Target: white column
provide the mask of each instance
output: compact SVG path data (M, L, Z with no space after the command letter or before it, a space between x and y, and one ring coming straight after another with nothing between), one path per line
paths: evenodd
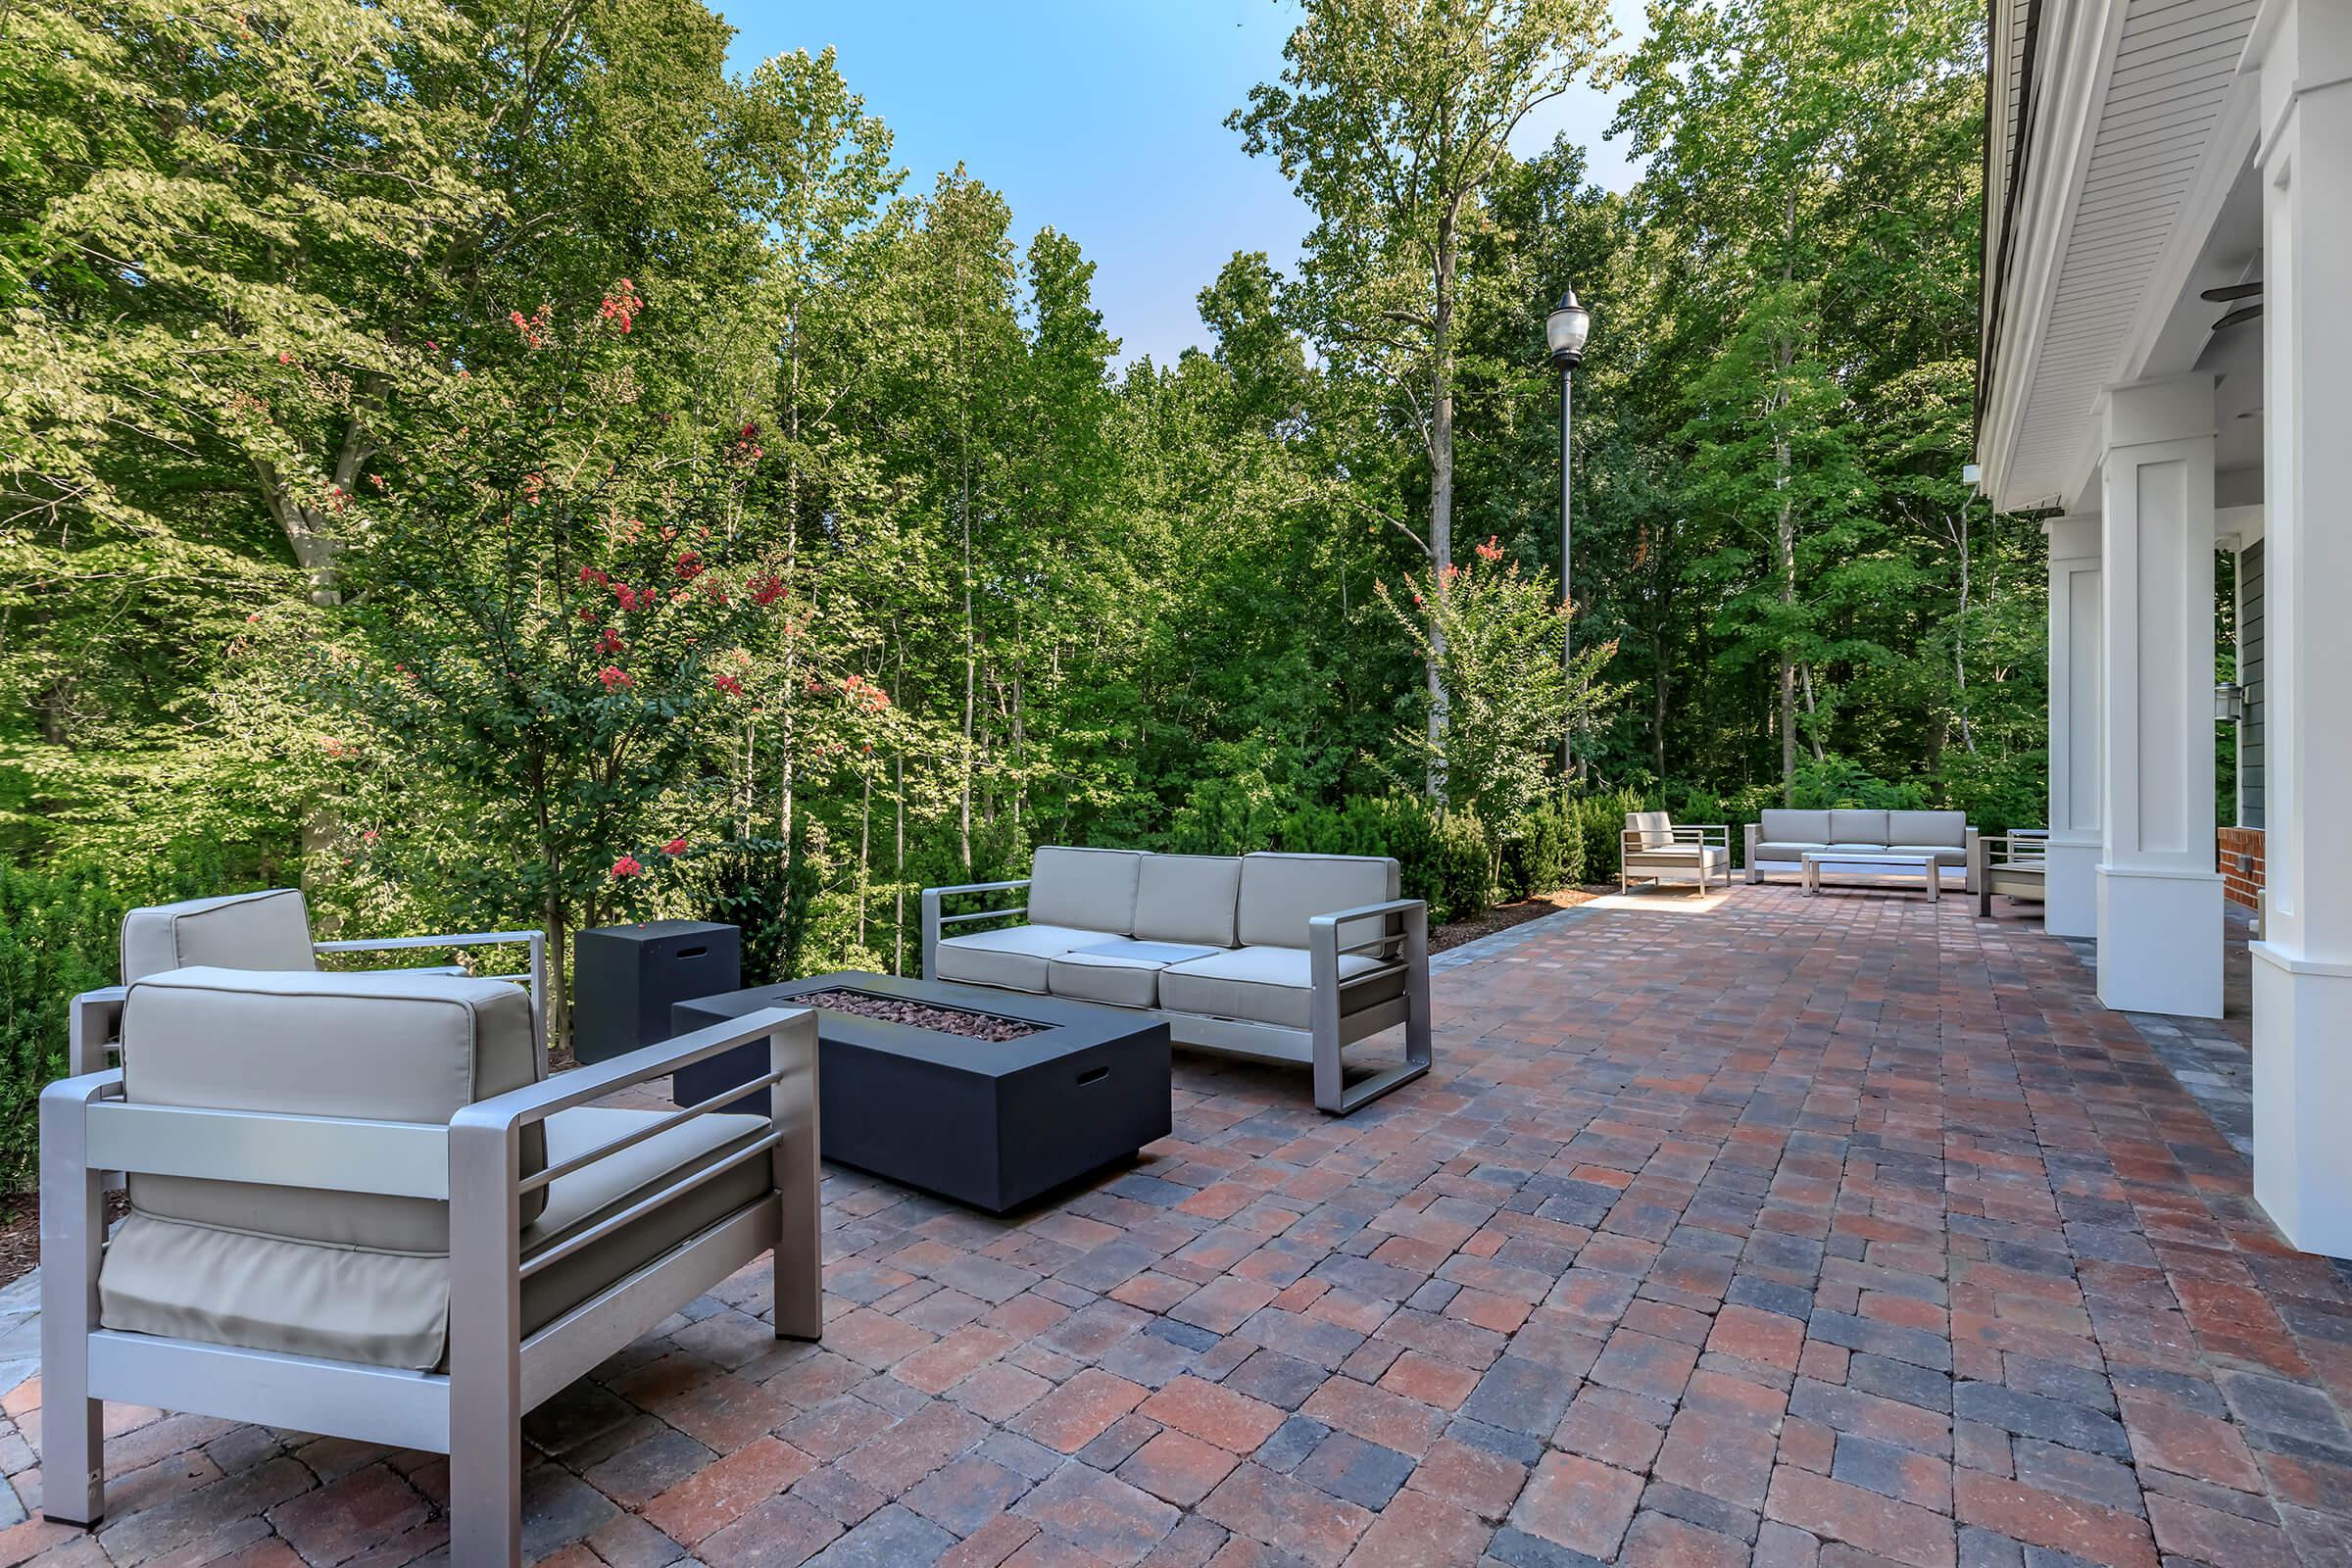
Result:
M2043 523L2048 543L2048 859L2045 874L2044 928L2053 936L2096 936L2096 869L2101 853L2102 792L2100 517L2072 515Z
M2098 995L2112 1008L2219 1018L2223 1005L2223 886L2215 864L2214 605L2214 381L2202 373L2111 387L2105 397L2101 606L2102 850L2097 871Z
M2264 189L2267 802L2265 939L2254 946L2254 1196L2297 1248L2352 1256L2352 294L2345 289L2345 258L2352 255L2352 6L2307 0L2267 11L2249 52L2260 62L2262 98L2260 172Z

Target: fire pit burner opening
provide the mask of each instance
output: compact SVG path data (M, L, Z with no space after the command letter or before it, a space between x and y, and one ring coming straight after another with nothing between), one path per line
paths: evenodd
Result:
M980 1041L1010 1042L1039 1032L1043 1026L1021 1020L963 1008L948 1007L840 987L792 999L795 1004Z

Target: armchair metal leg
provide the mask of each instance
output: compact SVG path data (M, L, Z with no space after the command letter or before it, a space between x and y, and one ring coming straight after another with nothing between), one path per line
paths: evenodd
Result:
M1434 1059L1426 915L1416 914L1406 919L1402 956L1405 970L1405 1060L1347 1086L1343 1069L1338 986L1334 984L1316 984L1310 1004L1315 1102L1319 1111L1344 1116L1428 1072Z
M103 1404L89 1396L89 1335L97 1326L97 1281L105 1232L104 1173L87 1169L83 1103L43 1098L41 1112L41 1185L39 1224L42 1261L41 1305L43 1516L56 1522L94 1526L104 1515Z
M814 1014L805 1012L769 1036L771 1069L782 1075L772 1089L773 1124L781 1135L772 1153L780 1209L780 1229L772 1256L775 1336L780 1339L817 1340L822 1332L821 1246L821 1175L819 1150L818 1051Z
M521 1562L521 1421L518 1141L511 1129L484 1129L460 1124L451 1133L450 1473L451 1561L459 1568L504 1568Z

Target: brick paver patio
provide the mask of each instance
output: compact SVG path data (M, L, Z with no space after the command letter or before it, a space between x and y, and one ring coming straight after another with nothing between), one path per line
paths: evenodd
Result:
M1440 1056L1432 1076L1344 1122L1314 1113L1301 1077L1179 1053L1176 1133L1138 1168L1004 1224L841 1170L828 1183L827 1340L819 1348L770 1339L763 1264L532 1416L527 1512L534 1549L556 1564L1079 1565L1620 1564L2060 1568L2352 1563L2352 1303L2330 1263L2287 1251L2251 1201L2246 1166L2123 1017L2099 1009L2079 960L2030 919L1977 921L1971 901L1743 888L1710 915L1578 910L1439 974ZM443 1544L444 1459L147 1410L114 1408L110 1521L94 1537L28 1519L0 1534L0 1563L405 1563ZM0 1399L0 1458L24 1507L37 1509L38 1379Z

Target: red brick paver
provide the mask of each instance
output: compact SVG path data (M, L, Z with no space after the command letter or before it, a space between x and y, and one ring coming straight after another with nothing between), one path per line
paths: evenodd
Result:
M526 1517L539 1560L560 1564L1151 1564L1675 1565L2177 1568L2352 1563L2352 1298L2332 1264L2288 1251L2251 1200L2245 1165L2122 1017L2099 1008L2081 963L2025 918L1977 921L1967 901L1741 887L1715 912L1585 910L1516 934L1438 975L1439 1061L1431 1076L1343 1122L1313 1112L1302 1075L1179 1052L1174 1137L1047 1207L996 1221L844 1169L827 1179L825 1344L775 1345L764 1265L728 1282L529 1418ZM110 1409L110 1519L94 1536L38 1522L38 1381L0 1396L0 1564L412 1562L447 1545L445 1460L129 1407Z

